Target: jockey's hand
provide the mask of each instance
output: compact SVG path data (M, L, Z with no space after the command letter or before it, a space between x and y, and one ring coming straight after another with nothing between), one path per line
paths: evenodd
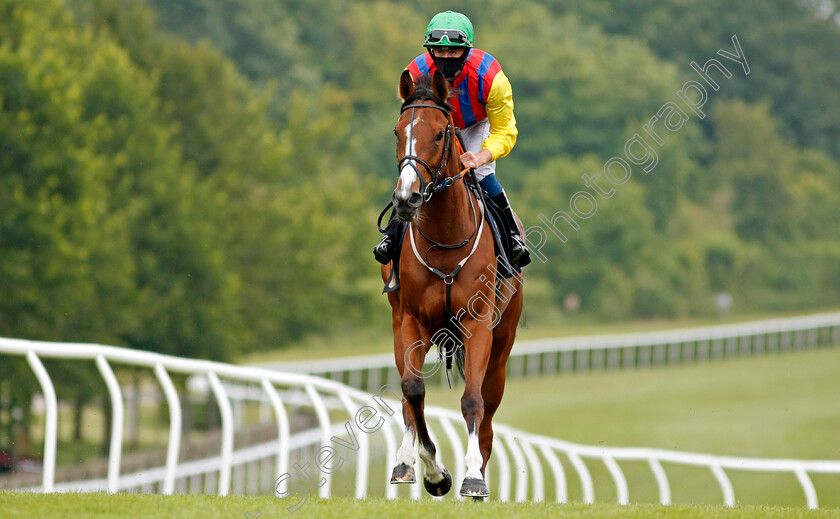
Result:
M468 151L464 153L460 156L461 163L466 167L475 169L491 161L492 157L492 153L487 149L483 149L476 154Z

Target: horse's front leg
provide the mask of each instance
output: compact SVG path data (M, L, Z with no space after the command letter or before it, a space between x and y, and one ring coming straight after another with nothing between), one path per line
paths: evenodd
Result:
M462 412L467 425L468 437L467 449L465 458L466 472L459 495L468 497L481 498L487 497L489 493L483 474L485 462L482 455L480 444L479 433L484 417L484 401L482 393L482 388L491 352L492 333L485 322L474 321L466 325L470 335L466 342L465 370L466 386L461 402Z
M492 425L493 417L501 402L504 393L506 377L506 366L516 335L516 328L521 314L522 304L522 297L520 293L511 302L492 332L492 348L482 387L482 394L484 401L484 416L479 432L479 440L484 463L482 474L486 474L486 468L491 454L494 435Z
M436 448L429 435L423 410L424 405L425 391L422 368L430 344L422 339L420 331L414 319L408 316L402 319L401 335L403 339L402 358L397 357L397 363L402 377L401 384L404 398L403 411L405 430L402 444L397 453L397 465L392 473L391 483L412 483L416 481L414 466L416 460L414 452L414 436L417 435L419 442L419 454L425 465L424 486L431 495L440 496L444 495L450 490L452 481L451 476L444 466L437 461Z

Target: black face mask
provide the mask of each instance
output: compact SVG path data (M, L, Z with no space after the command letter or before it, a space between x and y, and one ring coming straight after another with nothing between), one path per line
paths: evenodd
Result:
M453 58L446 58L433 56L434 62L437 68L444 76L448 80L454 79L455 77L462 68L467 58L468 52L465 52L461 57Z

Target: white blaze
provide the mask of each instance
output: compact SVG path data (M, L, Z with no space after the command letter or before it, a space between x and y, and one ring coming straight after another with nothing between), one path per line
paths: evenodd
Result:
M411 193L411 186L417 181L416 162L412 159L404 161L400 174L400 187L398 195L402 199L407 200ZM413 119L410 124L406 126L405 130L406 140L406 147L404 156L415 155L416 139L412 138L413 132L412 130L415 120ZM420 120L419 115L416 120Z

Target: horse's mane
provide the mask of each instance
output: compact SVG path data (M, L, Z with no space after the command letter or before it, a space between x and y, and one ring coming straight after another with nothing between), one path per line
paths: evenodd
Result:
M452 105L441 99L435 95L432 86L432 76L427 73L421 76L416 82L414 92L403 101L403 107L420 100L430 100L434 102L439 106L447 110L447 112L451 112L453 109Z

